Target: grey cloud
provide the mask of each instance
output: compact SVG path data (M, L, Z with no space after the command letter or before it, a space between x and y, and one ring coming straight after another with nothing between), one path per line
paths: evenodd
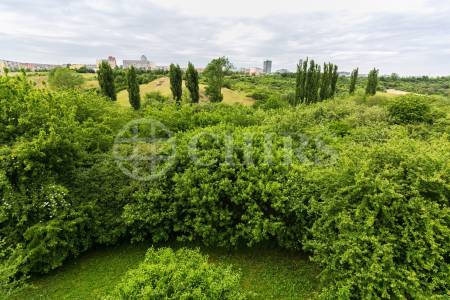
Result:
M0 58L23 61L58 63L94 63L97 58L112 55L116 56L119 60L138 57L143 53L158 64L175 62L185 65L189 60L198 65L205 65L211 58L226 55L238 66L259 66L266 57L274 60L274 68L294 68L299 58L309 56L320 62L333 61L346 70L359 66L364 71L378 66L382 73L397 72L403 74L450 74L450 33L449 4L439 0L428 1L431 6L434 2L439 9L422 13L361 15L338 13L311 13L296 15L275 15L263 18L222 18L192 17L158 7L144 0L128 1L63 1L49 0L31 1L3 0L0 4Z

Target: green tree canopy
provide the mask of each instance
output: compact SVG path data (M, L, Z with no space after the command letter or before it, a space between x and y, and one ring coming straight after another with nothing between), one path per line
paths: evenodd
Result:
M206 90L206 94L210 99L211 102L220 102L223 100L223 96L221 90L223 86L225 73L231 69L232 65L229 60L225 57L221 57L212 60L207 66L204 72L205 77L207 84Z
M84 83L84 80L81 75L80 75L74 71L67 68L58 67L51 70L49 73L48 82L51 89L58 90L78 88Z

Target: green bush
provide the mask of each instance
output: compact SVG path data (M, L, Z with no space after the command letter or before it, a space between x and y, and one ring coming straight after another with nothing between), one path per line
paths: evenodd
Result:
M116 299L204 299L231 300L245 299L244 294L240 290L240 275L232 270L231 266L217 266L208 263L208 257L203 255L197 250L191 250L183 248L175 251L169 248L164 248L156 250L151 247L146 254L144 261L135 269L128 272L117 287L114 294Z
M267 100L269 97L268 93L265 91L257 90L253 92L247 95L247 96L252 98L256 100L262 101L263 100Z
M282 245L285 240L291 245L297 245L289 240L301 235L305 232L293 230L294 220L288 219L289 213L285 211L288 200L287 193L288 188L285 184L288 168L285 163L284 138L274 136L272 142L272 154L267 158L264 147L268 132L262 129L253 127L239 129L221 125L192 131L179 136L177 142L178 146L174 164L161 178L141 185L133 195L132 201L125 206L124 216L134 239L139 240L150 237L154 242L166 241L173 237L189 241L196 240L208 245L219 246L235 246L241 244L253 245L267 240L278 239ZM229 138L233 139L233 148L228 151L224 150ZM197 149L193 152L189 151L192 141L196 142ZM249 152L249 139L252 144Z
M14 269L9 268L8 272L16 271L18 276L32 272L45 273L61 265L66 258L75 256L91 247L95 243L112 244L122 237L126 229L120 218L126 197L120 198L121 189L128 186L127 182L115 168L101 162L111 161L109 152L114 141L114 131L123 126L132 115L94 94L74 91L58 91L52 92L33 89L25 77L14 78L0 77L0 235L1 239L0 252L8 252L9 256L0 257L0 265L6 264L14 258Z
M76 72L67 68L57 67L59 68L52 69L49 73L48 81L51 88L57 90L80 88L84 81L83 77Z
M393 122L399 124L411 124L424 122L429 123L433 122L430 105L426 102L431 100L427 97L414 95L407 95L405 96L399 97L391 103L388 107L389 115L392 121Z
M321 264L323 268L322 278L326 287L323 294L325 299L423 299L439 295L450 295L450 213L449 202L450 196L449 141L444 139L436 140L431 143L419 142L405 139L369 148L351 147L342 154L339 164L334 168L319 169L305 176L300 182L311 197L310 213L315 219L307 245L313 252L313 260Z

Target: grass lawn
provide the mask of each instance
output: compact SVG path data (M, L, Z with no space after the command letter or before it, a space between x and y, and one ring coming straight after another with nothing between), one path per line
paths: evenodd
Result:
M100 299L110 293L128 269L135 267L143 260L147 246L143 244L137 245L123 245L114 247L91 250L77 259L68 262L62 267L49 274L31 279L33 287L26 290L16 299ZM317 276L320 270L316 265L308 261L307 257L277 249L244 249L229 251L221 249L211 249L203 248L202 252L209 255L211 263L231 263L236 268L241 269L242 277L242 285L245 290L257 293L257 299L314 299L318 290Z
M140 85L140 92L142 99L146 93L153 92L160 92L163 96L172 97L172 94L170 88L170 82L168 77L162 77L151 82L147 84ZM225 88L223 88L222 93L224 97L223 102L228 104L232 104L239 103L245 105L252 105L256 101L248 97L245 94ZM117 102L121 105L126 107L130 107L128 96L128 93L125 89L117 94ZM200 101L204 102L208 101L205 92L206 85L200 84ZM188 93L184 81L183 82L183 93Z

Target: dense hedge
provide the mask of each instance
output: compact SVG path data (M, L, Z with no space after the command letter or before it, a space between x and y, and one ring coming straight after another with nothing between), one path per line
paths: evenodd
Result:
M183 248L176 251L169 248L163 248L156 250L152 248L147 251L144 261L135 269L129 271L123 278L115 290L113 299L178 299L233 300L246 299L245 294L241 292L240 281L240 274L232 270L230 266L211 265L208 261L208 257L203 255L197 250L192 250Z
M369 148L351 147L345 150L337 167L314 172L301 181L314 196L310 206L311 214L317 216L311 230L312 238L306 243L313 252L313 260L319 262L323 267L323 278L327 284L326 295L331 298L354 299L381 298L415 299L428 298L435 294L448 295L450 286L449 280L450 234L450 211L449 207L450 191L450 143L447 137L425 143L404 139Z
M256 108L215 104L177 106L159 101L149 102L139 113L126 110L92 93L71 91L50 92L33 88L23 76L15 78L0 77L0 289L10 292L22 275L34 272L45 273L61 265L67 257L75 256L96 244L115 244L122 240L151 240L157 242L175 240L194 241L213 246L232 247L243 244L254 246L268 240L286 248L311 251L312 259L323 266L324 298L415 298L450 295L450 214L449 210L450 186L450 112L448 99L411 96L394 99L380 97L336 99L326 103L290 108L276 102L265 101ZM115 138L128 122L142 118L159 121L173 136L163 143L175 143L177 150L163 176L144 182L129 178L115 159L112 149ZM433 121L423 120L420 111L429 112ZM121 151L134 150L128 145L122 145ZM141 133L151 132L141 125Z
M0 217L1 252L13 258L16 266L16 275L10 272L0 272L3 276L0 280L5 286L12 276L34 272L47 272L61 265L67 257L74 256L90 247L95 243L114 243L127 231L120 221L123 204L120 204L120 190L127 187L128 178L118 171L115 163L109 154L114 138L114 133L133 117L131 113L121 109L92 93L82 93L74 91L67 91L51 93L46 90L34 90L24 77L12 78L0 77ZM5 271L9 268L10 260L6 257L2 261Z

